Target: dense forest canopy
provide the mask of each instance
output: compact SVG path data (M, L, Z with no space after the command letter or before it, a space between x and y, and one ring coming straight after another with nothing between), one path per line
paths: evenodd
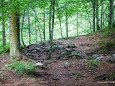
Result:
M114 0L1 0L0 3L0 46L9 46L9 42L13 49L11 48L12 53L18 52L19 45L23 45L25 46L29 44L35 43L39 41L51 40L50 41L51 43L53 39L63 38L66 38L76 36L87 34L94 32L98 30L104 29L106 27L112 28L115 24L115 22L114 17L115 19L114 13L115 9L114 11L115 4Z

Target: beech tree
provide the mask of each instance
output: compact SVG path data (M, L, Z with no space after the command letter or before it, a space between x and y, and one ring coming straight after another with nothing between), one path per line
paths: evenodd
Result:
M18 4L15 4L17 3L13 0L9 0L9 4L11 9L10 10L9 17L10 31L10 56L11 60L20 59L20 36L19 33L20 35L19 23L20 25L19 20L19 9Z

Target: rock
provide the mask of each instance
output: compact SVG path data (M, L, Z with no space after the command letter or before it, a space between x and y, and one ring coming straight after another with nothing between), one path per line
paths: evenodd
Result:
M32 50L31 53L36 53L38 51L36 50Z
M65 62L64 64L64 68L68 68L72 66L71 65L69 62Z
M44 68L42 67L44 67L44 64L40 62L36 62L38 63L35 63L36 67Z
M104 56L100 56L96 58L95 57L95 61L101 61L103 57Z
M115 57L115 54L112 54L113 57Z
M94 51L90 51L85 53L87 54L85 55L91 56L96 53Z
M50 60L46 60L42 62L45 64L45 65L50 64L53 62Z
M75 44L71 43L69 43L65 46L68 48L76 48Z
M79 51L73 51L71 54L72 58L82 59L82 53Z
M100 56L97 54L93 54L93 56L91 57L96 58Z
M115 63L115 58L114 57L111 57L106 61L110 63Z

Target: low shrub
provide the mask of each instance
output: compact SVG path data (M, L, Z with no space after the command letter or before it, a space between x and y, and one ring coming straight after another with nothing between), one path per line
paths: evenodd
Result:
M100 61L93 59L89 60L88 60L86 64L86 67L89 69L94 70L100 66Z
M9 52L10 48L10 46L8 45L4 46L5 47L1 46L0 49L0 54L4 53Z
M101 41L100 44L100 49L103 50L109 50L107 51L115 49L115 40L108 40L106 41Z
M36 68L35 64L31 63L32 62L20 61L15 61L11 63L6 65L6 67L12 69L15 73L22 74L28 74L26 75L33 74L34 73Z

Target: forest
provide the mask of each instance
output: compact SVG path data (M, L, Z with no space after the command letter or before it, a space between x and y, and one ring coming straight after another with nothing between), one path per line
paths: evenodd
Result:
M115 0L0 0L0 86L115 86Z

